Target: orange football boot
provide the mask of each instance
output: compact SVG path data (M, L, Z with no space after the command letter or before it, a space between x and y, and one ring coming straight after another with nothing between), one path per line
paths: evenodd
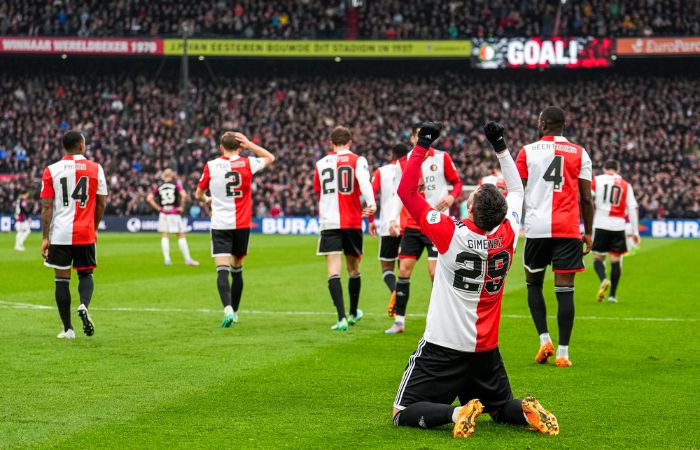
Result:
M559 367L567 367L572 366L572 362L567 358L562 356L563 357L557 357L556 360L556 366Z
M483 411L483 404L477 399L470 400L466 405L461 407L458 413L458 418L453 428L453 438L465 438L469 437L474 433L475 427L475 422L477 418Z
M546 364L549 360L549 359L554 353L554 348L552 343L549 341L541 346L535 358L536 362L540 364Z
M396 291L394 290L391 295L389 303L387 307L387 311L389 319L390 318L394 318L396 315Z
M559 435L559 428L557 419L552 413L543 408L541 404L533 396L529 396L522 400L522 408L528 422L533 428L545 434L555 435Z

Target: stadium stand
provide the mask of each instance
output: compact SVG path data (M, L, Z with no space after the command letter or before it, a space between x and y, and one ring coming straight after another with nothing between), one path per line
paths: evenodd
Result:
M183 0L66 0L41 1L9 0L0 3L0 35L60 35L102 37L117 36L160 36L177 34L183 19L192 23L195 34L257 39L325 39L451 39L475 37L522 36L607 36L700 35L700 2L677 0L561 0L437 1L406 2L402 1L334 0L301 0L285 1L241 0L232 2L220 0L191 1Z
M622 160L623 172L637 191L641 218L700 217L700 138L697 127L700 104L700 80L691 76L633 76L609 73L544 78L536 82L517 76L438 72L402 76L400 84L394 76L348 74L325 78L309 74L217 76L194 75L190 91L192 105L191 120L181 121L177 77L154 77L145 73L115 75L85 71L40 73L21 67L7 72L0 82L0 88L9 95L0 96L0 174L12 174L14 178L0 184L0 212L8 214L19 191L28 187L37 195L42 167L60 157L60 135L68 128L82 129L89 141L89 155L104 166L111 189L107 214L151 214L145 199L161 168L179 168L189 192L193 192L204 162L218 153L217 138L224 129L241 129L277 155L279 164L256 179L254 199L256 216L316 215L316 202L312 187L314 162L325 152L328 132L336 124L350 125L354 134L354 147L368 158L372 169L384 162L391 144L408 141L408 125L425 117L446 119L446 133L438 146L451 152L465 184L474 184L488 172L492 159L479 127L488 120L497 119L505 122L513 152L536 138L536 114L549 103L557 103L569 111L569 126L565 133L588 149L598 171L610 156ZM178 152L187 136L191 140L186 150Z

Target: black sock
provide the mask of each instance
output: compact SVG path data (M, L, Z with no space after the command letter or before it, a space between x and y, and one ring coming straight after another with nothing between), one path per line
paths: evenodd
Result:
M574 322L575 311L574 306L574 287L568 286L555 286L555 291L558 302L558 312L557 316L559 329L559 345L568 346L569 344Z
M528 423L523 413L521 400L513 399L505 404L497 410L490 413L493 420L498 423L503 423L519 425L527 425Z
M350 276L348 281L349 285L350 309L350 315L356 316L359 303L360 292L361 288L361 276L358 272L358 275Z
M342 287L341 280L339 275L335 275L328 279L328 286L333 303L336 308L338 316L339 321L346 317L345 313Z
M405 316L406 314L407 304L409 299L410 287L410 278L405 278L399 277L396 284L396 314L399 316Z
M70 310L71 301L70 284L70 279L62 278L55 278L55 298L59 313L61 319L64 327L64 332L72 328Z
M594 267L595 271L599 278L601 282L606 278L605 265L604 261L600 260L594 260Z
M528 297L528 305L538 333L539 334L547 333L548 331L546 312L546 306L543 294L543 284L541 283L531 284L533 283L527 283Z
M611 262L611 285L610 296L615 297L616 295L616 290L618 286L619 280L621 276L621 261L616 262Z
M231 286L231 303L234 313L238 311L242 295L243 285L242 267L236 268L232 267L231 270L232 281Z
M408 406L394 417L394 425L399 426L404 426L424 428L431 428L441 426L452 422L452 417L455 407L451 405L427 402L418 402Z
M229 266L217 266L217 286L222 304L224 307L231 306L231 292L229 282L229 274L230 270Z
M396 277L393 271L391 270L385 270L383 273L383 279L388 288L390 292L393 292L396 288Z
M78 274L79 282L78 289L80 297L80 302L86 306L84 307L89 307L90 302L93 294L94 289L93 274L92 269L87 271L79 271Z

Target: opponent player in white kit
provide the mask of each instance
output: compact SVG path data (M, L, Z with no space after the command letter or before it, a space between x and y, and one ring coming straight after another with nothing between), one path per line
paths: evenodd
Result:
M161 247L164 259L164 265L171 266L169 234L177 234L178 238L178 245L185 261L185 264L189 266L199 266L199 263L191 258L187 241L185 236L186 226L181 216L185 208L187 201L187 193L179 182L175 180L175 174L170 168L163 170L162 177L163 183L154 188L147 198L147 202L159 213L158 231L162 233L161 242Z
M608 302L613 303L617 302L616 292L621 274L623 255L629 251L627 243L628 242L626 216L629 220L633 245L638 246L640 242L638 227L638 204L635 198L632 186L619 175L620 165L617 160L609 160L604 163L604 174L596 176L592 182L596 210L593 225L593 241L592 250L595 270L601 282L597 295L597 300L601 302L610 291ZM611 277L607 278L605 268L606 255L610 255L611 269Z
M198 200L211 203L211 252L217 268L217 287L224 310L224 317L221 326L227 328L238 322L238 312L243 290L243 260L247 254L252 216L252 179L255 174L275 161L275 157L267 150L252 142L240 132L225 132L222 137L220 143L221 156L205 165L195 196ZM251 151L256 157L240 156L244 149ZM229 285L229 272L232 280ZM210 198L205 194L210 191Z
M484 127L485 134L498 156L509 193L507 200L495 185L485 184L472 193L469 200L469 217L461 222L435 209L418 193L422 162L432 142L439 136L441 124L427 123L420 128L417 144L408 161L398 189L398 194L411 215L435 245L439 253L424 335L406 367L394 404L393 419L395 425L430 428L454 422L453 436L463 438L473 435L476 417L484 410L497 422L518 425L530 425L547 434L559 434L557 419L531 396L522 400L514 400L498 346L498 335L503 289L517 243L524 189L513 160L507 149L501 125L491 122ZM455 399L459 400L461 407L451 406Z
M361 285L359 265L363 252L362 218L371 216L376 210L376 205L367 160L351 151L352 135L346 127L337 127L331 131L330 140L333 149L316 163L314 178L314 189L318 195L319 207L319 218L321 234L319 239L317 255L325 257L327 262L328 288L338 316L338 322L330 328L335 331L347 331L349 325L353 325L362 318L362 311L358 308ZM346 260L346 266L349 277L350 316L346 317L340 273L343 253ZM362 208L361 196L364 197L365 209Z
M55 269L55 297L60 316L63 323L63 331L56 337L64 339L75 339L75 334L72 327L70 315L71 295L69 286L71 275L71 267L77 271L79 282L80 305L77 312L82 321L84 333L88 336L94 335L94 325L88 311L94 288L93 271L97 266L96 257L96 233L106 207L107 185L103 169L100 164L84 159L85 139L78 131L70 131L63 135L62 144L66 154L63 159L51 165L44 170L41 189L43 238L41 252L46 266Z
M29 191L23 191L20 195L16 203L15 214L15 221L16 237L14 250L19 251L25 251L24 243L31 233L30 221L31 221L30 213L31 215L29 199L30 195Z

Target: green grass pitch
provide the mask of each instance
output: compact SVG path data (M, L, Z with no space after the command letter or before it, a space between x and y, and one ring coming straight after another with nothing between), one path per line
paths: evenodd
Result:
M53 272L42 266L38 250L40 236L34 232L27 243L27 253L12 252L14 235L0 235L0 448L414 448L700 448L700 371L698 241L646 239L639 253L625 260L618 305L595 302L597 280L592 269L578 276L576 291L577 316L570 353L574 366L566 369L534 364L538 340L527 306L523 270L518 257L506 282L500 344L515 396L534 395L558 416L562 434L549 437L510 426L494 424L486 414L479 419L475 435L466 442L452 439L450 427L427 431L392 427L390 417L392 403L405 365L422 333L430 286L422 260L413 283L406 335L386 336L382 333L390 324L384 313L388 297L376 259L377 241L367 237L361 303L367 317L344 335L329 331L335 317L326 286L325 262L315 256L315 237L253 236L245 269L245 287L239 324L231 329L218 328L222 315L207 235L188 235L193 255L203 264L197 268L184 267L173 240L173 267L162 266L158 235L100 234L92 313L97 328L94 338L84 337L74 314L77 339L71 343L54 338L61 326L54 302ZM557 313L551 278L545 286L550 317ZM76 309L77 278L71 284ZM556 339L556 321L550 318L550 329Z

